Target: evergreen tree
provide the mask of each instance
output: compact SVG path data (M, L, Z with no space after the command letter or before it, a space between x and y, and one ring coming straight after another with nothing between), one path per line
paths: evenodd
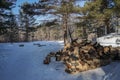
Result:
M39 0L39 2L37 3L29 4L25 4L22 6L21 7L25 13L33 15L51 15L60 16L58 17L62 19L62 22L63 26L62 24L64 31L64 39L65 45L69 40L69 38L72 40L71 34L70 34L68 30L69 30L68 27L69 29L68 25L68 21L71 15L71 14L79 12L79 10L78 6L75 6L74 4L75 0L66 0L68 1L64 0Z
M96 1L86 2L86 3L84 7L82 9L82 14L84 15L85 19L88 19L94 22L98 22L96 23L99 24L98 26L104 25L106 28L106 34L109 34L111 32L110 29L110 23L113 13L112 15L113 11L111 8L112 8L112 5L109 5L112 3L108 1L110 0L94 0Z
M18 37L17 39L18 35L16 34L18 34L17 29L16 17L17 16L13 15L12 10L13 7L15 7L15 2L17 1L13 0L15 1L10 0L12 1L2 0L0 0L0 35L4 35L4 37L6 40L7 41L14 42L12 41L17 41Z
M28 34L36 29L33 28L35 24L35 20L34 16L30 15L27 14L22 11L22 8L20 11L20 18L19 23L21 28L22 26L23 30L24 28L26 32L25 35L25 41L29 41L29 37L30 35ZM25 4L26 4L26 3L25 2Z
M10 23L9 18L11 18L11 10L14 6L16 1L10 1L4 0L0 0L0 33L3 34L6 32L6 27L10 26L9 25L9 21ZM13 15L13 14L12 13L12 15Z

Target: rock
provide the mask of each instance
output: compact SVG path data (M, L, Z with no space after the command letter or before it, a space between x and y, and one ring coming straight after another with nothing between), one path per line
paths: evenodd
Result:
M24 47L24 44L20 44L19 47Z
M39 43L33 43L33 45L37 45L38 47L45 46L47 45L42 45Z

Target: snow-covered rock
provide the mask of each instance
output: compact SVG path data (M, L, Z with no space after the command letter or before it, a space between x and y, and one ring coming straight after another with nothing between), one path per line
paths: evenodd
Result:
M112 33L108 35L107 35L97 38L97 42L104 46L109 46L116 47L120 47L120 34Z

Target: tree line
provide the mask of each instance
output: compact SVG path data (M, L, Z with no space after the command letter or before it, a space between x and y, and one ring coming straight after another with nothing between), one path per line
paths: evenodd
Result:
M45 40L64 40L64 42L65 44L72 41L76 39L82 38L83 39L88 39L88 35L89 35L92 33L96 34L98 38L99 37L113 32L119 32L119 20L120 22L119 16L120 18L120 13L119 8L120 10L119 4L120 6L120 1L118 0L85 0L84 2L84 6L80 6L80 5L82 1L80 0L38 0L38 2L30 3L26 2L21 5L20 6L19 15L17 15L17 16L13 14L11 9L14 7L16 3L14 2L6 2L5 0L1 0L0 5L0 38L4 41L10 42L23 41ZM42 18L45 16L52 16L52 18L48 18L47 20L37 21L36 19L37 17Z

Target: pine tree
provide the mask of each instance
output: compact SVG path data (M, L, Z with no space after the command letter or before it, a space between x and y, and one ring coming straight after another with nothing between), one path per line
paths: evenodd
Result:
M62 19L62 24L64 25L62 25L64 32L64 39L65 45L69 40L70 37L71 39L72 41L72 37L70 36L71 34L67 31L69 30L68 27L69 29L68 24L69 16L70 18L71 14L80 12L79 11L79 10L78 6L75 6L74 4L75 0L66 0L68 1L64 0L39 0L39 2L37 3L30 4L26 4L22 6L21 7L25 13L33 15L46 15L50 14L48 15L60 16L58 17Z
M22 26L23 30L24 28L26 33L25 34L25 41L29 41L29 37L30 37L29 33L35 30L33 29L35 28L33 28L35 24L35 20L34 16L30 15L27 14L22 11L22 8L20 11L20 18L19 23L21 28ZM34 36L34 35L33 34L33 36Z
M16 30L13 31L13 29L17 29L15 28L17 24L16 23L15 14L14 16L11 10L15 5L15 2L17 1L10 1L4 0L0 0L0 35L5 35L4 38L8 37L10 39L6 41L12 41L10 42L15 41L16 41L15 36L14 38L12 32L14 32L15 34Z
M109 0L94 0L96 1L87 2L83 8L82 9L82 13L84 14L85 18L86 19L90 19L94 22L95 21L96 23L96 20L100 27L100 25L105 25L105 26L107 30L105 31L107 31L106 34L109 34L110 32L110 21L112 17L113 13L112 15L113 11L112 13L113 10L112 9L111 10L112 6L110 6L110 4Z

